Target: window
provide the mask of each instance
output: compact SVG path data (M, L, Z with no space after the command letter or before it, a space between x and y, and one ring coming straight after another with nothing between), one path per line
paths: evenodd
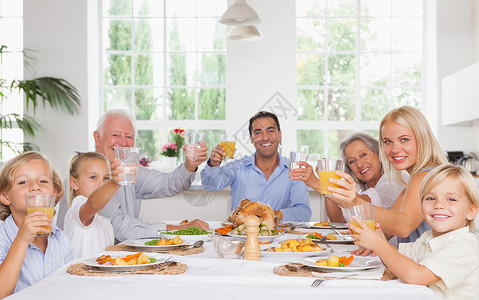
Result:
M218 120L225 120L226 27L218 23L218 19L226 9L227 1L221 0L104 0L102 4L103 20L102 38L103 44L103 111L113 108L126 108L136 117L137 133L136 143L151 159L159 159L158 149L167 141L168 131L177 128L192 128L205 131L205 139L216 145L218 134L225 131L218 126Z
M2 83L0 87L0 103L1 115L12 113L23 114L23 95L17 92L11 93L9 91L11 79L23 79L23 1L0 0L0 45L3 46L0 63L0 78ZM22 131L17 125L12 124L13 129L0 129L0 161L4 162L12 158L16 155L13 149L21 150L24 140Z
M299 105L298 122L302 128L297 133L297 149L303 145L309 145L309 152L332 158L338 157L339 143L354 131L366 131L377 137L379 123L383 116L393 108L403 105L411 105L421 110L422 99L423 39L423 2L415 0L296 0L297 68L297 96Z

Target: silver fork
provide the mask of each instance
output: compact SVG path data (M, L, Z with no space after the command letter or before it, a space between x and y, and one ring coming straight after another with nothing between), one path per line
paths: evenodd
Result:
M326 236L323 236L320 240L322 243L323 241L325 245L329 248L331 253L334 253L334 251L332 247L326 242Z
M311 287L317 287L325 280L321 279L315 279L311 285Z
M311 285L311 287L318 287L322 282L326 280L327 279L315 279ZM349 274L342 276L331 279L328 280L335 280L349 277L358 275L355 273L353 274ZM313 272L313 276L314 274L316 272Z

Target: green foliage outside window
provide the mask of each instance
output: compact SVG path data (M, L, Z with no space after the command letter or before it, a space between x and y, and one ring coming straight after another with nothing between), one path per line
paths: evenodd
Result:
M109 17L103 20L108 29L107 52L105 56L104 79L105 83L104 110L120 105L129 107L134 111L136 120L180 121L209 120L224 120L226 115L225 90L226 56L224 52L226 29L224 25L216 24L211 52L184 52L192 47L184 46L192 41L181 40L181 16L166 16L168 25L166 61L163 62L164 52L158 53L153 42L155 38L152 31L152 17L130 18L134 9L141 16L152 16L148 1L138 2L127 0L110 0L107 10ZM142 148L142 152L152 159L159 159L162 145L168 141L166 130L138 130L136 137L136 145ZM225 130L203 130L199 128L191 128L204 131L209 149L219 144L219 134ZM166 78L163 78L163 67L166 68ZM142 5L138 8L133 8L132 5ZM134 40L132 45L132 32L134 32Z

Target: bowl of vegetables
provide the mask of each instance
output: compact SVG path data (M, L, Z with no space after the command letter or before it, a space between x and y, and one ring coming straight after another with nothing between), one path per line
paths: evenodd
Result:
M213 232L198 228L198 227L194 226L174 231L171 231L161 232L160 235L163 238L169 239L174 238L178 235L182 240L186 240L190 242L194 242L200 240L207 241L211 240L211 239L210 235L214 233Z

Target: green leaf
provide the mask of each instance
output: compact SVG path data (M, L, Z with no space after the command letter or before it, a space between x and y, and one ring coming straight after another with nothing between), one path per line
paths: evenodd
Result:
M51 77L42 77L29 80L12 81L11 90L18 89L18 91L23 90L25 94L26 105L26 109L28 109L29 105L33 105L33 110L35 111L39 104L38 95L42 98L44 108L47 102L49 103L51 108L55 109L59 109L73 115L79 112L81 101L77 90L69 83L63 79Z
M9 113L11 114L0 115L0 124L1 128L12 129L15 124L26 134L32 137L35 136L35 131L41 129L42 129L41 125L37 122L31 117L27 115L21 116L15 113Z

